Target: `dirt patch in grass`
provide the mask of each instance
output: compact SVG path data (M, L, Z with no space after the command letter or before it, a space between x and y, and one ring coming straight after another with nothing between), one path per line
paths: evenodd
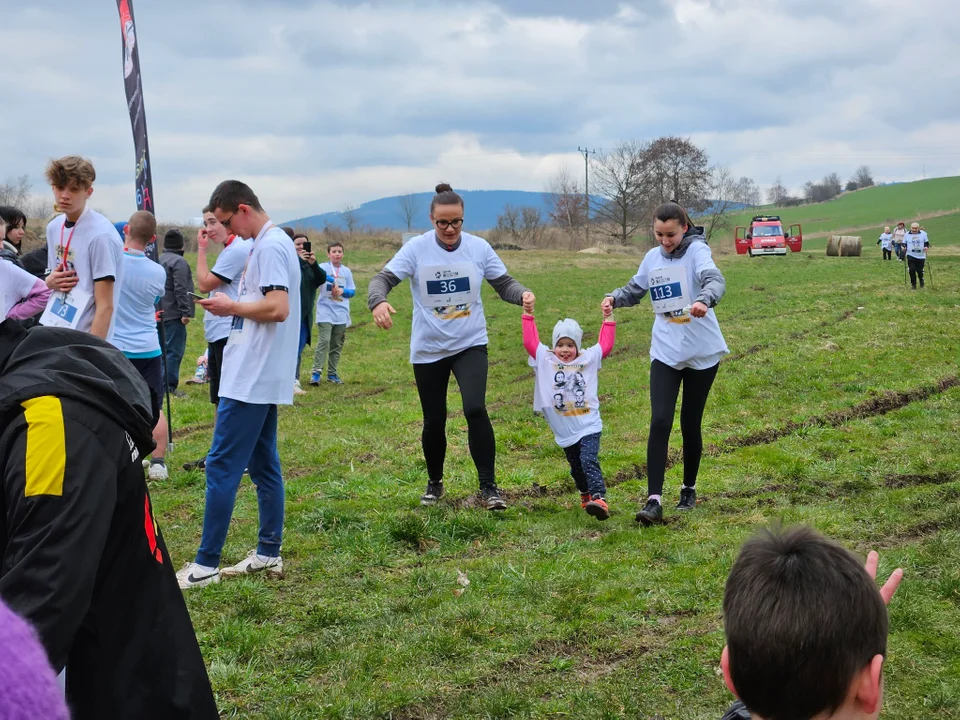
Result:
M350 400L379 395L385 393L390 387L377 387L355 393L345 396L345 399Z
M721 362L725 363L734 362L758 353L763 350L794 342L807 336L838 324L848 319L854 315L857 310L847 310L838 317L823 321L812 327L804 330L794 332L790 334L783 340L776 342L764 343L755 345L743 351L729 355Z
M960 474L953 472L939 472L927 474L893 474L885 476L884 481L885 487L895 489L924 485L939 485L949 483L957 480Z
M174 440L180 440L202 432L211 432L214 428L214 423L211 422L188 426L173 430L172 436Z

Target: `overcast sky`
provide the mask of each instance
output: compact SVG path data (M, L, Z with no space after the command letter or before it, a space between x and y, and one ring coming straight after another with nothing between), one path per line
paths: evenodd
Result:
M560 0L333 2L300 0L134 0L158 217L175 222L196 216L218 181L235 177L249 182L276 220L334 210L388 195L429 190L442 179L461 189L542 189L562 164L583 171L577 145L606 150L625 139L647 140L666 134L689 136L719 162L767 187L779 175L794 188L834 170L846 179L860 163L869 165L880 182L960 173L960 3L954 0ZM115 0L0 0L0 103L0 181L27 173L42 192L44 164L52 157L76 152L94 160L98 175L93 204L116 220L134 211L134 150L123 88L120 26Z

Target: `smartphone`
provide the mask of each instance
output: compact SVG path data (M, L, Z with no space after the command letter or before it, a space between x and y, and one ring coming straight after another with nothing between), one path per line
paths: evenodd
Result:
M304 252L308 253L312 252L312 243L309 241L305 241L302 243L302 247L304 251Z
M207 299L200 295L192 292L188 292L187 295L195 301L198 301L203 299Z

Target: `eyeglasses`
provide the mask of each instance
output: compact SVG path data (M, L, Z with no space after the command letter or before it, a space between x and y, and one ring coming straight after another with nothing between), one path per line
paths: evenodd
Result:
M235 210L229 217L222 221L220 221L220 224L225 228L229 230L230 228L230 223L233 217L236 213L236 211Z
M461 228L464 222L463 218L459 218L451 221L443 220L436 220L435 222L436 226L442 230L446 230L447 228L452 227L457 230Z

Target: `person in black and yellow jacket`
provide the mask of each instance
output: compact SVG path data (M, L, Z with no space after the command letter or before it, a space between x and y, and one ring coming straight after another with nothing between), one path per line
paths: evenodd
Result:
M153 448L149 394L143 379L118 350L91 334L40 326L27 331L9 319L0 326L0 599L35 626L55 671L66 669L66 699L76 720L88 718L213 720L219 715L194 631L165 544L153 516L141 461Z

